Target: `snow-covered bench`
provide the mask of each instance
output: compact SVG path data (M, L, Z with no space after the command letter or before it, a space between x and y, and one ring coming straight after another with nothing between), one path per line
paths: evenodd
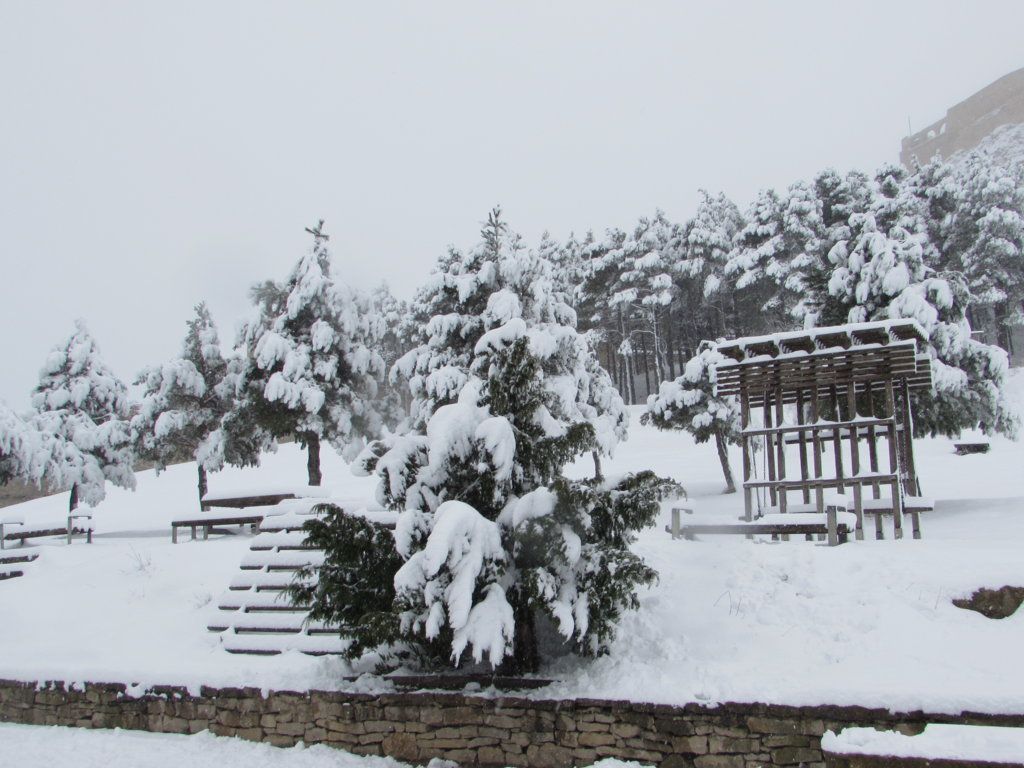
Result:
M954 444L954 449L957 455L964 455L988 453L990 449L990 443L986 442L963 442Z
M201 500L201 507L205 512L215 507L226 508L245 508L257 506L270 506L277 505L282 501L299 498L326 498L329 494L328 490L319 486L297 486L291 487L276 486L264 488L215 492L208 492Z
M739 534L748 536L757 535L787 536L792 535L805 535L809 541L816 535L825 535L830 546L846 543L850 533L856 529L856 516L837 504L828 504L824 513L810 512L792 512L767 514L753 521L740 521L733 523L681 523L681 514L687 512L682 508L673 508L671 525L665 527L673 539L682 538L691 539L698 535Z
M833 768L881 768L889 766L911 768L951 768L971 766L987 766L991 768L1024 768L1024 728L946 724L928 724L920 735L909 736L893 731L879 731L872 728L846 728L838 734L828 730L823 737L821 744L826 766Z
M177 543L178 528L190 528L192 541L196 538L197 528L202 530L204 540L208 539L210 531L217 526L238 525L242 527L251 526L254 534L269 510L278 508L282 502L303 498L323 499L328 495L327 490L320 487L306 486L293 488L269 488L255 491L208 493L201 499L201 513L171 520L172 543Z
M21 553L16 555L12 554L8 554L0 555L0 581L17 577L24 575L24 566L36 560L39 556L37 552L32 552L27 554Z
M18 541L22 546L27 539L55 536L66 536L69 545L74 535L85 535L88 544L92 542L93 523L91 513L79 510L71 513L62 521L47 520L27 522L22 513L10 513L0 516L0 549L4 549L7 541Z
M231 510L223 509L205 510L185 518L179 518L171 521L171 533L172 543L177 543L178 529L187 528L191 530L191 539L195 541L197 529L201 529L203 540L207 540L211 531L218 526L238 525L243 529L248 525L255 531L266 515L277 508L277 501L272 505L253 506Z
M875 530L877 539L883 539L882 517L893 514L893 505L890 498L864 498L861 503L864 516L875 516ZM917 520L920 513L933 511L934 507L934 500L925 497L913 496L902 496L902 514L910 515L913 520ZM796 513L817 512L816 504L790 503L786 509L786 513ZM780 513L781 509L777 504L767 508L767 513ZM852 502L848 499L845 503L847 509L852 511ZM920 525L918 521L916 529L920 530Z

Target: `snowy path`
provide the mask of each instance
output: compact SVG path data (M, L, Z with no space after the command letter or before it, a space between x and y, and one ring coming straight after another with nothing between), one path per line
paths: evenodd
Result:
M925 495L939 499L936 511L923 516L923 540L853 542L833 549L797 541L775 544L720 537L695 542L671 541L662 528L668 521L667 506L657 526L642 533L635 548L662 574L659 585L642 595L642 610L625 619L613 655L589 663L565 659L544 672L564 680L552 694L627 698L668 703L758 700L794 704L834 703L935 710L1024 711L1024 666L1014 662L1024 639L1024 611L999 622L953 607L950 600L982 586L1024 585L1024 445L996 438L989 455L955 456L950 439L919 440L917 454ZM211 600L226 588L248 546L249 536L216 537L207 542L169 543L169 519L196 507L194 469L181 465L158 477L141 472L137 494L114 491L96 511L97 536L95 545L49 543L33 548L43 554L24 578L0 583L0 677L200 685L255 685L266 688L341 687L340 677L353 671L341 660L290 655L260 658L226 654L205 627ZM649 468L682 481L700 513L728 518L740 514L742 496L721 496L721 474L713 446L695 446L687 436L640 427L635 409L632 437L606 465L608 474ZM212 478L211 489L302 482L305 461L296 446L284 446L258 470L229 470ZM339 457L324 451L325 479L337 496L371 498L374 480L352 477ZM67 501L59 496L23 504L26 515L51 515ZM572 469L580 475L593 471L588 459Z

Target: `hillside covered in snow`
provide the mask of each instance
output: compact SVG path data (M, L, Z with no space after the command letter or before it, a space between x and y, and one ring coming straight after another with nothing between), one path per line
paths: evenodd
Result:
M659 572L658 584L642 592L640 610L625 617L609 654L591 662L570 656L548 661L541 673L559 682L537 696L595 696L671 703L737 701L852 704L938 711L1019 711L1024 709L1024 668L1008 663L1024 638L1024 614L996 621L953 606L951 601L981 587L1024 584L1024 473L1024 445L995 437L989 455L956 456L948 439L919 440L917 451L924 493L938 500L935 511L924 516L922 541L867 540L830 548L803 541L776 543L725 537L673 542L665 531L671 503L666 503L657 525L642 532L634 550ZM253 685L265 688L382 688L387 684L368 675L353 684L342 677L371 671L335 658L314 658L295 653L274 657L231 655L205 627L216 596L226 588L248 548L249 535L214 535L207 541L170 542L170 520L196 510L194 465L181 464L162 473L140 472L135 493L115 489L95 511L96 533L93 545L49 540L25 548L42 553L23 577L0 583L0 678L122 681L133 684ZM730 521L741 512L741 496L721 494L721 472L714 449L677 432L661 432L639 425L639 409L633 409L630 437L605 469L610 474L651 468L684 484L696 515ZM227 469L210 477L213 493L302 483L305 459L298 446L284 445L257 469ZM330 494L347 499L372 499L375 480L353 476L343 458L325 449L322 469ZM55 495L16 507L29 519L58 518L66 507L67 495ZM571 469L579 477L593 471L586 459Z

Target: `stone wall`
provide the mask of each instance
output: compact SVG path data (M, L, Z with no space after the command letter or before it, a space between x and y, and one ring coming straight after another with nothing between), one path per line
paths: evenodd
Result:
M100 728L121 728L174 733L211 732L284 746L321 743L362 754L383 755L420 764L436 756L466 764L555 768L589 764L607 755L672 768L751 768L755 766L824 766L819 739L825 730L864 724L918 733L928 721L1024 726L1024 715L997 716L967 715L955 718L917 713L897 714L855 707L790 707L758 704L690 705L683 707L591 700L539 700L516 697L434 692L399 693L379 695L316 691L260 693L259 689L202 689L197 697L180 688L158 687L134 696L121 684L93 684L72 688L60 683L37 684L0 680L0 721Z

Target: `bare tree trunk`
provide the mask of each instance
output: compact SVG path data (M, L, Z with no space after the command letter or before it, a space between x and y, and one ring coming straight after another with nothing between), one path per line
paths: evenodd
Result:
M600 454L598 450L592 450L592 457L594 465L594 480L598 482L603 481L604 477L602 471Z
M641 333L640 336L640 343L643 369L645 388L645 396L651 394L651 381L649 373L648 350L645 338L645 334Z
M304 436L304 440L307 450L307 461L308 483L311 486L320 486L322 481L320 462L320 441L319 436L314 433L310 432Z
M667 309L666 330L666 344L667 350L666 359L668 367L669 378L673 381L676 377L675 368L675 351L673 334L672 329L673 320L671 306Z
M622 359L623 377L625 385L625 390L619 393L624 395L628 404L635 404L632 355L622 355ZM619 333L623 344L626 340L626 332L624 314L620 303L618 314Z
M629 393L629 402L633 407L637 402L637 372L636 367L633 363L633 357L636 356L631 354L626 356L626 388Z
M518 599L514 599L514 628L513 654L505 658L498 667L498 674L515 676L537 671L540 665L540 659L532 608L520 595Z
M723 493L735 493L736 489L729 461L727 447L727 442L721 430L715 429L715 441L718 454L726 482L726 487Z
M207 478L207 473L204 467L200 463L198 466L198 491L200 506L202 510L203 503L203 499L207 493L208 489Z
M77 508L79 503L79 496L77 483L72 485L70 492L69 507L69 514L74 512Z

